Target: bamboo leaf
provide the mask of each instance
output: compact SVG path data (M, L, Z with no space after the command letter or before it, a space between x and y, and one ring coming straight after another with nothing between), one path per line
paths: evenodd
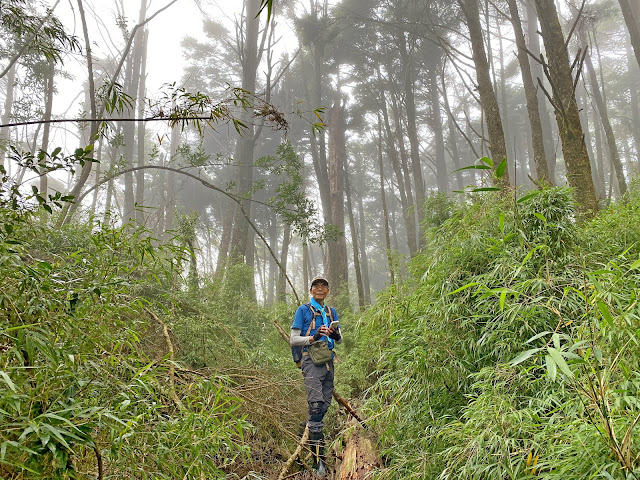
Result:
M500 294L500 311L503 311L504 309L506 299L507 291L505 288Z
M464 290L473 286L478 285L478 283L476 282L471 282L449 293L448 295L452 295Z
M517 203L521 203L525 202L530 199L538 195L541 192L538 190L536 190L524 196L517 200Z
M566 376L572 379L574 378L573 372L571 371L562 354L560 351L552 347L548 347L547 350L549 354L553 359L555 363Z
M493 167L494 163L493 162L490 158L485 156L485 157L480 158L479 161L483 162L491 167Z
M603 317L607 322L612 323L613 323L613 319L609 311L607 306L603 301L599 300L597 302L598 308L600 311Z
M496 168L495 173L496 178L500 179L505 174L507 167L506 157L505 157Z
M0 375L4 381L8 386L14 393L17 393L16 386L6 372L2 371L0 371Z
M557 366L553 359L550 355L546 355L545 358L546 365L547 371L548 376L551 381L555 381L557 374Z
M482 187L480 188L472 189L471 192L484 192L495 191L499 191L502 189L495 187Z
M490 170L491 168L490 166L484 165L473 165L471 166L464 167L454 170L452 173L465 170Z
M540 348L533 348L535 349L530 349L521 353L509 362L510 366L514 366L525 361L537 353L542 349Z

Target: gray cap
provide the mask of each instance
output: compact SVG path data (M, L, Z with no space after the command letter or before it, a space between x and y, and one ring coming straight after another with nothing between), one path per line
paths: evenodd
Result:
M311 286L312 288L315 284L320 283L326 283L328 287L329 283L328 280L321 274L317 274L311 281L310 287Z

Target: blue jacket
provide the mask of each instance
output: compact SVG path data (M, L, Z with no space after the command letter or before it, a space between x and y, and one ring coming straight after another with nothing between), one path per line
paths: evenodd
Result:
M302 336L307 335L307 331L311 324L314 316L311 312L310 308L315 308L307 304L299 306L296 312L294 318L291 328L300 330ZM339 319L335 308L324 305L327 321L326 327L328 328L331 321L338 321ZM322 325L322 315L320 314L315 316L316 320L315 328L311 329L308 335L314 335L316 331ZM329 338L326 336L322 336L320 341L328 341L328 348L331 350L334 346L334 340ZM331 313L331 318L329 315L329 308Z

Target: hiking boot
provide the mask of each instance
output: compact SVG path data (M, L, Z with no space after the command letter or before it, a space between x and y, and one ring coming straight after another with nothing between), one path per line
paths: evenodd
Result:
M322 432L310 432L309 441L312 453L313 464L312 468L316 471L316 475L321 478L325 477L327 473L327 470L325 462L324 449L324 438Z

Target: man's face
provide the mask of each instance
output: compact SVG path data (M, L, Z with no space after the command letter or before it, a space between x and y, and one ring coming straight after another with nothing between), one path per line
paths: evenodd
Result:
M327 283L321 282L317 282L310 288L310 292L313 298L321 304L329 293L329 288Z

